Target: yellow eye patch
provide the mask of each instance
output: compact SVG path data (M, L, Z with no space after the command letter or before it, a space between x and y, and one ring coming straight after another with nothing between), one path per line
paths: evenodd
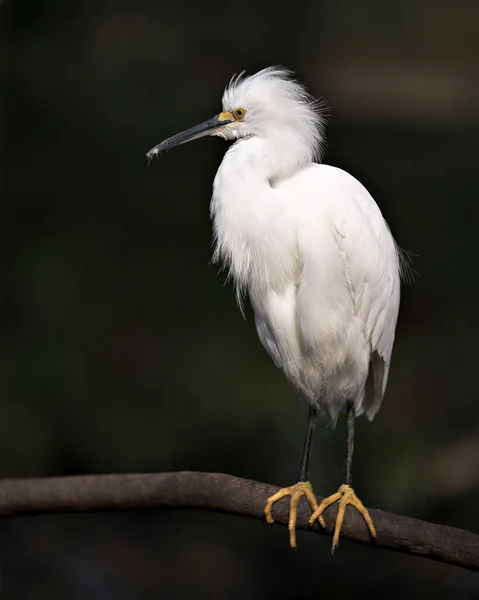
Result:
M223 112L219 115L218 120L221 121L239 121L243 119L245 117L246 113L246 109L242 108L239 107L232 112L228 111Z
M218 118L219 121L229 121L234 120L234 118L231 112L227 111L227 112L221 112Z

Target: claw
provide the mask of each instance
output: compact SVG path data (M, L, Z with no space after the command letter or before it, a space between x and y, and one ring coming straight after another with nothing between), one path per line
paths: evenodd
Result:
M298 503L301 497L304 495L314 512L318 509L318 504L309 481L304 482L299 482L292 486L280 489L279 491L268 499L264 511L266 521L272 525L274 521L271 510L274 503L286 496L291 496L288 526L291 547L296 549L296 532L297 510Z
M339 543L339 538L345 515L346 507L349 504L355 507L364 519L372 537L376 537L376 531L373 523L368 511L356 495L352 487L345 484L340 486L338 492L324 499L312 515L309 521L311 526L317 518L324 528L326 524L323 515L324 510L334 502L339 501L339 505L336 520L333 538L332 552L333 554Z

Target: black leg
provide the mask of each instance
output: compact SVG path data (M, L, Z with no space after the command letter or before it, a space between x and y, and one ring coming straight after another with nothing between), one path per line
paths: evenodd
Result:
M348 403L347 408L347 445L346 452L345 475L345 484L351 487L352 483L352 462L354 447L354 436L355 414L355 408L353 403Z
M376 535L376 531L369 513L362 503L356 495L352 487L352 462L354 447L355 403L348 403L346 408L347 416L347 442L345 468L345 478L344 483L339 487L338 492L322 500L319 506L314 512L310 520L311 525L317 518L324 528L325 524L323 514L325 509L335 502L339 502L338 511L334 530L332 552L337 547L347 505L353 506L361 514L365 522L373 539Z
M309 468L310 458L312 446L312 439L315 426L316 419L317 413L317 408L311 405L309 409L308 422L308 427L306 436L304 446L300 470L298 480L299 482L303 482L308 481L309 477Z

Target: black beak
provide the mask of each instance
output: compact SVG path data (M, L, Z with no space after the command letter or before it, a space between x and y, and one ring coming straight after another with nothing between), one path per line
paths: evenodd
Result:
M224 112L202 123L175 135L163 141L159 144L155 146L146 153L146 156L149 164L154 156L157 155L174 147L205 136L213 134L216 131L231 122L231 119L224 118Z

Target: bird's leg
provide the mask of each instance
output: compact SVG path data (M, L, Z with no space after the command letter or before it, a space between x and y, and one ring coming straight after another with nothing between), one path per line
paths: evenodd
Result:
M347 437L346 450L345 473L345 485L352 486L352 460L354 449L354 437L355 415L355 411L353 403L348 403L347 408Z
M312 525L317 518L324 528L326 525L323 515L324 510L336 501L340 502L338 509L333 537L332 554L338 545L340 533L344 519L346 507L349 504L355 507L363 517L366 523L370 533L373 538L376 536L376 531L368 511L356 495L352 486L352 460L354 448L354 435L355 413L354 404L348 402L347 409L347 444L345 470L345 482L336 493L324 499L319 506L314 512L310 519Z
M303 450L300 470L298 478L298 482L307 482L309 479L309 469L312 446L312 440L314 432L317 413L317 408L310 405L308 417L308 427Z
M312 440L317 414L317 408L313 406L309 406L308 427L304 445L298 482L292 486L280 489L277 493L268 498L264 511L267 523L274 523L271 511L273 504L285 496L291 496L288 527L290 538L290 544L292 548L296 548L296 531L297 507L300 497L305 496L313 511L316 511L318 504L310 483L308 480L310 458L312 446Z

